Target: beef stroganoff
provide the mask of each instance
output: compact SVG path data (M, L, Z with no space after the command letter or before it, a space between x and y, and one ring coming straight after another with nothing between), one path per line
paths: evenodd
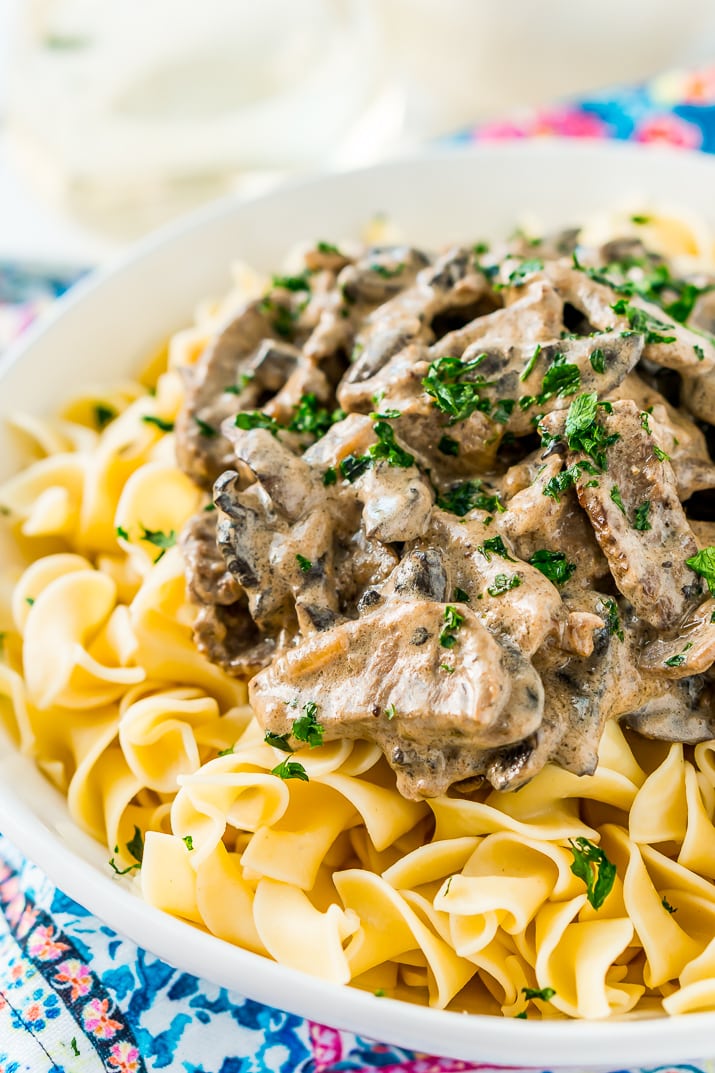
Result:
M626 219L609 237L591 241L587 230L430 252L403 245L369 247L321 242L299 254L291 272L264 282L246 272L226 299L200 308L195 326L176 333L143 382L88 390L56 421L18 414L16 423L40 457L0 489L9 568L4 584L0 711L21 747L64 792L75 820L109 847L109 867L139 883L146 900L236 945L331 981L441 1008L533 1018L645 1015L715 1008L715 724L711 667L715 658L715 465L711 458L715 389L715 270L687 227L653 214Z

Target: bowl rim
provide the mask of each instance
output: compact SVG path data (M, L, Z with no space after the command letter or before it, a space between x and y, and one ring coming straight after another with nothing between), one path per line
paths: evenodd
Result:
M139 945L181 969L241 992L244 979L251 997L272 1006L276 977L284 981L281 1005L291 1013L410 1048L456 1058L502 1063L507 1056L509 1063L592 1066L649 1061L660 1063L714 1052L715 1011L604 1021L566 1020L524 1021L479 1014L464 1014L425 1008L323 981L231 945L145 903L130 882L115 879L76 853L68 870L68 848L4 779L0 779L0 821L5 834L66 893ZM197 231L258 203L285 198L308 187L336 186L353 176L375 175L425 162L472 158L490 161L492 166L501 159L539 161L581 157L624 161L647 153L651 162L681 160L685 168L703 169L715 178L715 158L686 150L590 140L549 139L542 142L489 143L433 149L362 168L305 177L256 196L227 196L159 229L74 286L0 358L0 380L68 317L81 312L94 293L110 286L156 252L188 242ZM37 772L34 763L12 744L8 756L0 756L0 773L21 767ZM65 798L47 784L60 808ZM197 961L204 961L205 968L197 973Z

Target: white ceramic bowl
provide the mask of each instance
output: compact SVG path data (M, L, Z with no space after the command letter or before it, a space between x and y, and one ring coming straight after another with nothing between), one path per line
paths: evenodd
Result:
M554 143L490 146L462 154L436 154L296 185L249 202L224 201L144 242L115 268L79 286L0 363L0 417L17 409L50 413L85 383L110 382L134 370L167 334L188 322L197 299L226 290L229 262L238 257L264 269L276 268L293 242L312 237L330 240L358 233L376 212L384 212L410 240L432 246L507 233L525 211L535 213L547 228L571 224L638 192L663 202L681 204L714 220L715 160L684 153L612 144ZM0 828L64 890L119 931L176 966L293 1013L418 1050L493 1064L627 1068L715 1055L715 1013L691 1014L680 1018L599 1023L560 1021L536 1022L439 1012L334 986L230 946L144 904L131 886L109 875L106 850L76 828L61 796L7 740L0 753ZM5 429L0 430L0 479L19 463Z

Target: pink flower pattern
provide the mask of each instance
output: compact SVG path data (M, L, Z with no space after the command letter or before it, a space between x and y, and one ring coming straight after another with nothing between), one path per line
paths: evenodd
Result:
M139 1050L134 1046L124 1041L115 1044L111 1047L108 1062L110 1068L118 1073L135 1073L139 1068Z
M693 149L699 148L702 140L702 133L696 125L670 113L664 113L646 118L637 128L634 136L636 141L644 143L662 143L682 148Z
M28 950L31 956L41 961L49 961L57 959L69 948L67 944L55 938L55 928L51 925L46 926L38 926L28 941Z
M92 979L89 968L78 959L68 959L58 965L54 978L60 987L71 986L71 1001L75 1001L80 997L86 996L92 988Z
M85 1028L99 1039L112 1039L123 1027L122 1022L110 1018L108 1014L109 1004L109 999L94 998L83 1008L82 1017Z

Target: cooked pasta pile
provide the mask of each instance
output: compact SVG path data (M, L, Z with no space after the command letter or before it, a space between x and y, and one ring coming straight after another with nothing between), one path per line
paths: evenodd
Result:
M533 1018L601 1018L715 1009L715 741L689 747L628 736L612 721L605 726L596 774L582 777L549 765L518 793L501 793L486 787L417 802L403 798L378 745L362 741L337 741L287 754L269 743L248 707L246 686L203 658L191 638L195 609L188 600L177 534L208 498L175 464L172 428L183 401L179 368L195 359L237 298L200 308L196 326L176 335L146 381L86 392L57 420L18 416L14 423L33 443L36 460L1 488L4 569L0 597L3 657L0 667L0 714L19 746L65 794L74 820L108 847L108 868L131 877L149 902L233 944L327 980L434 1007ZM653 220L655 240L697 253L699 237L685 224ZM295 762L303 775L279 778L276 769ZM243 273L241 293L255 284Z

